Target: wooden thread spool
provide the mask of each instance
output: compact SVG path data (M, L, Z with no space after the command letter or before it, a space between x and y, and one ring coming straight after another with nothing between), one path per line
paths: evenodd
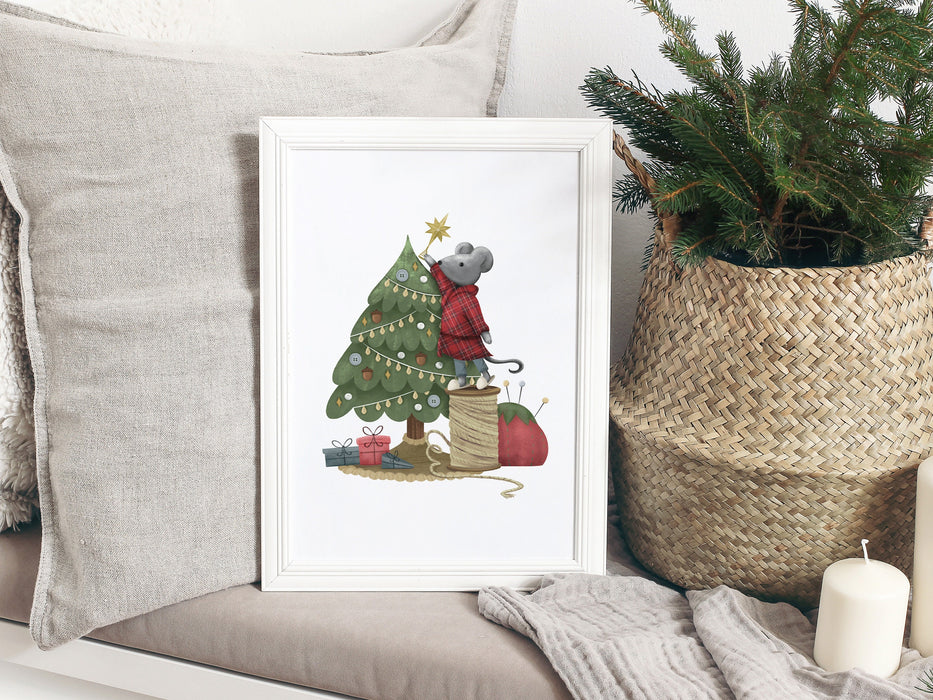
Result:
M477 472L497 469L501 466L498 460L498 396L500 389L496 387L488 387L480 390L472 386L461 389L447 392L450 403L449 413L450 439L450 470Z
M521 482L505 477L476 473L496 469L501 466L498 460L498 411L497 396L500 390L496 387L488 387L481 390L471 387L447 392L450 402L449 412L450 440L437 430L430 430L425 435L426 440L432 434L438 435L450 448L450 470L475 473L454 474L438 471L440 464L432 455L441 452L441 448L428 442L426 454L430 462L430 473L437 477L447 479L490 479L509 483L514 486L501 492L502 498L511 498L524 487Z

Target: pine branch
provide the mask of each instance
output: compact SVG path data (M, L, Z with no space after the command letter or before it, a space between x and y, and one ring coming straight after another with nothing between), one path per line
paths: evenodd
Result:
M859 34L866 21L878 11L868 12L867 8L871 5L872 0L861 0L858 8L860 13L856 16L854 25L846 37L842 46L837 52L831 67L824 82L823 89L824 93L827 93L836 79L842 66L843 61L848 57L852 46Z
M920 245L917 232L928 210L924 186L933 181L933 0L838 0L834 16L812 0L788 0L795 15L794 39L790 51L746 72L734 37L725 31L716 35L717 54L699 49L692 18L675 15L670 0L631 0L658 20L667 36L660 50L691 82L691 90L662 92L638 79L622 80L609 69L591 72L582 88L590 105L628 129L630 141L653 159L616 184L615 201L621 211L635 211L649 199L656 213L680 215L685 224L675 246L675 258L692 263L707 254L724 254L762 264L793 264L815 250L837 263L903 253ZM885 121L871 108L878 99L890 99L897 103L897 118Z
M695 39L692 19L676 15L670 5L669 0L633 0L643 7L645 13L655 15L670 39L662 45L662 51L686 76L711 93L716 94L735 105L738 101L736 95L725 79L716 69L716 58L701 51Z
M680 186L673 190L668 192L660 193L654 198L654 204L663 211L668 211L671 213L681 213L692 210L696 204L692 202L686 207L677 207L675 203L681 197L695 190L703 184L703 180L697 179Z
M742 64L741 55L737 45L733 34L730 32L717 35L716 40L719 51L719 59L723 69L724 79L731 82L740 83L744 77L744 69Z
M616 210L622 213L633 214L649 204L651 200L648 192L634 174L628 173L614 183L613 198Z
M671 131L671 116L663 102L664 98L653 89L648 87L635 74L633 83L617 76L609 67L603 70L591 70L581 88L588 105L597 109L600 113L625 127L632 136L632 144L654 158L668 162L678 162L688 158L678 146L678 141Z
M747 193L755 203L749 205L760 210L762 206L760 195L743 174L727 153L728 148L724 144L720 145L713 135L713 131L704 119L696 105L692 105L685 101L679 105L678 114L674 114L674 124L673 131L688 143L693 145L695 150L706 152L709 158L717 159L728 167L740 180Z

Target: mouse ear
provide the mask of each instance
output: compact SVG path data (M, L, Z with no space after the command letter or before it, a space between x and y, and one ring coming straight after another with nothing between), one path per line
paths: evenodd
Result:
M483 273L487 272L492 268L494 260L491 252L487 247L480 246L473 249L473 254L482 259L480 269Z
M456 246L455 250L455 254L468 254L473 252L474 248L472 244L468 242L461 242Z

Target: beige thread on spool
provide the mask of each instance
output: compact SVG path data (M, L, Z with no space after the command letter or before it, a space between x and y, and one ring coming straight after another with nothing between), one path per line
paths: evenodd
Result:
M464 389L448 392L450 404L449 414L450 424L451 470L484 471L499 468L498 455L498 420L497 397L500 391L497 387L489 387L483 390L473 389Z
M481 472L500 468L498 453L498 411L497 396L500 391L496 386L480 390L471 387L448 392L450 403L449 417L450 439L438 430L431 430L426 433L425 438L432 434L439 435L450 448L450 469L454 471ZM435 469L441 463L432 458L432 452L442 452L440 447L429 443L426 451L432 475L442 478L479 478L503 481L514 484L515 488L505 490L500 494L508 499L524 487L522 483L505 477L477 474L444 474Z

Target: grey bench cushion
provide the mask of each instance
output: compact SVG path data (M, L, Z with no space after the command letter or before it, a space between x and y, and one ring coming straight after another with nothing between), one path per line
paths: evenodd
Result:
M569 698L566 687L532 641L484 619L478 612L475 593L357 592L262 593L256 585L241 585L170 606L97 630L89 635L96 639L273 679L364 698L442 699L447 698L532 699ZM40 529L35 525L18 532L0 533L0 617L22 622L28 620L39 557Z

